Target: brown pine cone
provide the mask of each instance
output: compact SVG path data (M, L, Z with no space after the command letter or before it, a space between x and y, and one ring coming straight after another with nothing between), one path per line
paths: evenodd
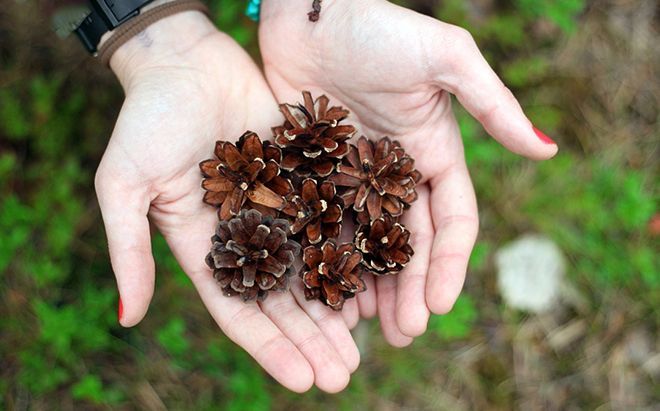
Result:
M255 208L266 214L273 215L285 206L286 202L284 197L292 192L293 188L288 180L280 176L280 169L279 164L282 158L281 150L270 143L263 143L254 132L246 132L235 145L231 143L220 141L216 143L215 153L217 160L207 160L200 163L200 168L204 177L202 187L207 191L204 196L204 202L220 208L218 212L220 220L228 220L239 213L245 204L249 208Z
M269 291L287 291L289 284L289 277L293 272L291 267L301 248L297 242L287 238L289 223L285 220L264 216L257 210L243 210L239 216L227 221L220 221L212 239L213 245L206 259L207 264L214 270L214 275L226 296L240 295L244 301L265 299Z
M366 286L361 277L364 271L362 264L362 254L350 243L342 244L338 249L335 240L329 239L321 246L320 250L314 246L310 246L304 249L303 256L305 267L300 271L305 287L305 296L307 300L317 299L337 311L341 310L346 299L354 297L358 293L366 290Z
M414 160L406 154L398 141L392 141L386 136L375 143L362 136L357 143L357 147L353 146L346 158L347 162L337 166L339 173L328 178L338 186L348 187L341 195L346 207L354 206L360 224L366 224L379 218L385 211L396 218L417 199L416 184L421 180L421 173L414 168Z
M295 105L281 104L280 109L286 120L283 125L272 129L275 139L275 143L284 150L284 157L281 165L282 169L305 176L314 176L325 177L331 174L340 161L349 151L347 140L351 138L355 132L355 126L338 124L348 116L349 111L339 106L328 108L329 98L323 95L313 101L310 91L303 91L304 104Z
M294 195L281 212L291 217L291 234L301 234L303 245L317 244L324 238L335 238L340 235L343 210L343 201L337 196L334 183L328 181L318 184L315 179L307 178L301 183L301 195Z
M410 232L392 216L385 214L382 217L368 224L360 226L356 232L355 241L355 245L363 254L364 259L363 264L377 275L396 274L404 268L414 253L413 248L409 245Z

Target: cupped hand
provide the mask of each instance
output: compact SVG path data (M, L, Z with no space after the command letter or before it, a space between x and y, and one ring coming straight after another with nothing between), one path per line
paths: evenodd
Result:
M460 134L451 106L450 93L482 124L489 134L511 151L537 160L551 158L558 150L557 145L533 127L515 98L489 66L467 31L381 0L323 0L319 22L308 22L307 12L312 5L309 0L263 0L259 37L267 80L279 101L298 101L300 89L323 93L352 110L352 118L362 133L373 139L388 136L397 139L416 161L417 169L425 176L418 186L419 197L403 220L411 230L415 256L400 275L367 279L367 291L345 306L344 317L350 327L358 321L358 313L364 317L379 316L385 338L393 345L405 346L425 331L430 313L445 314L451 309L463 286L469 257L478 232L478 221L476 199L465 162Z
M126 93L126 98L96 177L96 188L107 233L111 259L123 305L119 320L123 326L134 326L145 315L154 291L155 268L150 243L149 217L162 233L181 266L191 279L208 310L224 332L253 356L272 376L289 389L299 392L309 389L313 383L325 391L334 392L343 389L359 362L359 353L341 316L303 299L299 283L294 282L295 293L271 293L265 302L245 304L238 298L226 298L204 262L217 221L216 210L202 203L200 161L212 157L215 140L235 141L247 128L269 137L269 127L282 121L275 100L262 75L253 62L233 40L216 30L201 13L187 12L159 21L118 50L110 62Z

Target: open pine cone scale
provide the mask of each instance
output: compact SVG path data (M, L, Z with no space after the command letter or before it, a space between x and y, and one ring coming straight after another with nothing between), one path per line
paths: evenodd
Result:
M251 208L258 208L267 214L276 215L276 211L281 209L286 205L285 196L294 190L287 180L280 176L281 151L276 147L269 145L264 148L264 144L255 133L247 132L241 137L236 145L221 141L217 142L215 152L217 160L207 160L199 164L205 178L202 183L202 187L206 190L204 201L209 205L220 206L219 214L220 220L227 220L234 216L238 215L243 206L247 204Z

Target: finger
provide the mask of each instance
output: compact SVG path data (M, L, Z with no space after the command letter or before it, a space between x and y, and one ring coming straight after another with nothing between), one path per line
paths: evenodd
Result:
M341 357L349 372L353 372L358 368L360 361L360 353L346 324L341 313L335 311L324 305L318 301L309 301L305 300L302 282L295 280L291 287L292 294L301 307L316 324Z
M431 46L434 59L432 63L433 79L440 87L456 95L461 104L483 125L487 132L512 152L537 160L547 159L555 155L558 150L556 143L532 126L512 92L506 87L484 58L470 33L459 27L435 21L433 25L428 26L431 30Z
M400 331L410 337L417 337L425 332L430 314L426 301L425 294L430 255L434 234L429 201L429 189L427 184L419 185L417 189L419 197L402 219L402 223L411 231L411 245L416 252L407 265L397 276L396 301L396 320Z
M307 315L297 303L291 293L275 293L269 294L265 301L260 303L263 311L284 334L294 343L310 364L314 372L315 383L318 388L329 393L337 393L346 387L350 378L350 374L341 357L314 322Z
M430 180L431 190L430 204L435 234L430 257L429 276L427 280L426 295L426 302L431 311L436 314L444 314L450 311L462 288L465 278L469 257L478 233L478 216L476 200L466 165L462 160L454 164Z
M357 301L355 297L346 300L343 307L341 312L347 327L352 330L358 324L360 315Z
M218 325L229 338L248 352L274 379L287 388L299 394L309 390L314 382L314 373L312 367L292 341L284 335L280 329L263 313L256 303L243 303L240 299L223 296L220 288L207 267L200 267L200 271L190 276L203 302Z
M365 283L366 291L358 294L357 299L360 316L365 319L372 319L377 313L377 296L375 283L373 274L367 273L363 275L363 280Z
M381 276L376 279L378 313L381 329L387 342L393 346L398 347L405 347L413 342L413 338L405 335L399 330L396 320L396 278L393 276Z
M155 266L151 250L150 231L147 215L149 207L149 199L146 192L135 190L112 178L108 178L101 168L97 175L95 183L98 198L107 236L111 262L116 278L120 297L119 301L118 320L122 326L128 327L136 325L145 315L153 295L155 278Z
M209 207L202 206L198 200L201 196L190 196L192 202L180 204L187 214L177 213L176 217L168 214L167 216L155 213L154 218L183 270L189 275L208 311L226 335L233 341L244 349L271 375L280 383L292 391L301 393L310 389L314 382L314 373L311 366L300 351L261 310L257 304L245 304L238 298L229 298L223 295L221 289L203 260L211 246L211 240L217 220L215 212Z

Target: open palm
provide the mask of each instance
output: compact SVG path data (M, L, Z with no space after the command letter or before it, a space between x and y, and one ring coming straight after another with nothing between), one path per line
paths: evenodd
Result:
M322 307L305 301L301 293L273 293L262 303L245 304L239 298L226 298L204 262L217 221L216 211L202 202L201 176L198 163L212 156L215 141L219 139L235 141L248 127L267 137L270 125L282 121L274 98L262 75L252 61L234 41L213 29L191 48L173 49L171 55L140 66L131 75L120 78L126 91L126 99L96 178L97 191L109 242L110 254L123 304L120 321L123 326L134 326L145 315L153 293L155 269L150 244L149 216L164 236L184 271L188 274L213 318L230 338L244 348L279 382L294 391L306 391L314 382L321 389L332 392L343 389L359 362L359 353L341 316Z
M403 220L413 233L412 241L416 254L403 272L397 277L388 276L367 279L368 291L346 304L344 316L349 326L356 324L360 314L364 317L379 316L384 336L392 345L405 346L425 331L430 313L444 314L450 310L462 288L469 258L478 230L476 199L464 159L462 142L456 120L452 112L450 93L455 94L464 107L481 122L488 132L510 150L534 159L546 159L556 154L557 146L536 130L525 116L516 100L488 65L468 33L464 30L380 0L324 0L320 21L308 22L306 12L310 2L305 0L265 0L262 6L259 38L267 79L279 101L299 101L299 90L310 90L316 94L325 93L336 103L340 103L352 110L353 118L362 133L373 139L388 136L398 139L416 161L417 169L425 176L418 187L419 198Z

